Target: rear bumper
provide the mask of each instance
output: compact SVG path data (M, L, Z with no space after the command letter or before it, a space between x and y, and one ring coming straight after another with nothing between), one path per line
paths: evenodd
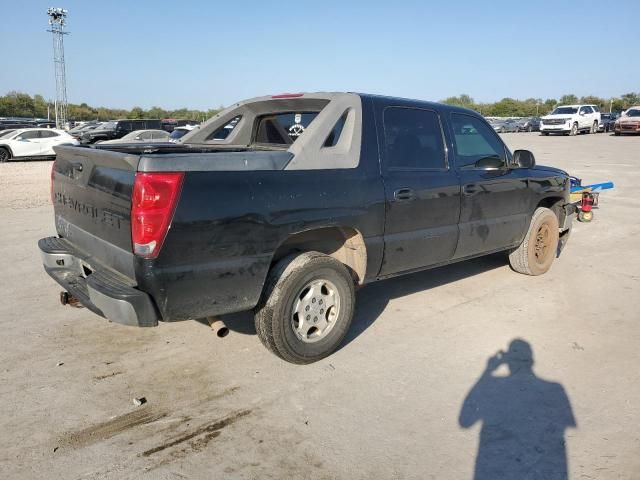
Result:
M44 268L49 275L66 290L79 300L81 304L93 312L114 322L126 325L143 327L158 326L158 314L150 296L127 283L125 279L114 273L104 270L93 271L84 261L85 256L62 238L54 237L48 237L39 240L38 245L40 249Z

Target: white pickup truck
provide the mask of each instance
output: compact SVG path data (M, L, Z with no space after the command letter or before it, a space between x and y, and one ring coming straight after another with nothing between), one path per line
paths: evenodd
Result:
M572 135L576 135L581 132L597 133L601 119L601 115L599 109L596 105L567 105L557 107L548 115L541 118L540 130L542 135L547 135L550 133L558 133Z

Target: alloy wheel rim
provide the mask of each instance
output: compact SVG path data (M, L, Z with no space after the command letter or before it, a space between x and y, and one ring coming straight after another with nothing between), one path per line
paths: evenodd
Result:
M317 279L311 281L304 286L295 297L291 318L292 328L297 338L306 343L315 343L325 338L334 327L340 311L340 296L337 289L333 283L324 279Z

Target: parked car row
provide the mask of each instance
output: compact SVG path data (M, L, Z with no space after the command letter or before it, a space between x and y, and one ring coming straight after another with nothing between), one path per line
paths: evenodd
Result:
M548 135L552 132L567 135L576 135L580 133L614 132L616 136L624 133L640 133L640 107L632 107L620 115L615 112L601 113L597 105L566 105L556 107L550 114L542 117L540 130L542 135Z
M492 118L487 119L497 133L520 132L526 132L539 131L540 123L540 117L524 117L522 118L510 118L508 119Z
M37 127L46 128L53 128L56 126L55 123L44 119L31 119L17 118L4 118L0 119L0 132L7 130L13 130L21 128L33 128Z
M96 122L86 123L70 130L69 133L76 138L83 144L103 143L116 141L120 143L143 141L155 142L160 141L170 141L170 135L177 132L172 138L178 139L188 131L196 127L197 123L187 120L170 120L174 123L167 123L167 120L149 119L120 119L106 122ZM126 142L119 141L126 138Z

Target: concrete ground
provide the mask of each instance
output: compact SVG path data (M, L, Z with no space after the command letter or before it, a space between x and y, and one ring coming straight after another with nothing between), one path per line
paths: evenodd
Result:
M614 180L617 188L604 193L592 224L576 224L567 249L544 277L528 277L512 272L502 256L494 256L373 284L358 292L357 312L348 340L337 353L311 366L295 366L283 362L262 348L247 314L228 319L232 332L225 340L216 339L207 326L195 321L164 325L154 329L134 329L107 322L86 310L60 306L57 285L42 271L36 241L55 232L49 196L50 162L19 162L0 165L0 250L5 256L0 268L3 299L0 303L0 478L127 479L131 478L472 479L476 470L478 479L559 479L566 464L572 479L640 479L640 347L640 194L640 137L614 137L607 134L544 138L536 134L508 134L503 137L512 148L531 148L539 163L555 165L589 181ZM535 376L522 374L532 351ZM512 345L503 361L489 358ZM135 407L133 397L146 397L146 404ZM509 376L505 362L519 372Z

